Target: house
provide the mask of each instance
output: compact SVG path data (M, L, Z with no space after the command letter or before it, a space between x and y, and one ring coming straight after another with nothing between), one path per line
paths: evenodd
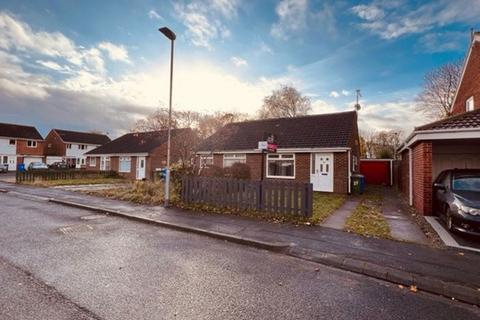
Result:
M45 140L46 144L45 151L47 165L58 161L63 161L73 168L85 168L86 160L85 153L94 149L111 141L107 135L103 134L82 132L58 129L52 129L47 136Z
M15 124L4 123L0 123L0 159L1 163L9 165L9 171L16 171L18 164L25 164L26 168L32 162L42 162L44 159L44 140L36 128L32 126L27 126Z
M128 133L106 144L86 153L87 159L87 170L100 170L105 171L112 170L129 179L146 180L152 179L155 171L166 166L167 158L167 148L168 130L160 130L158 131ZM196 136L190 128L184 129L171 129L171 163L188 160L191 158L191 153L195 142Z
M271 179L289 181L308 182L312 183L314 191L350 193L350 178L352 173L358 171L359 145L359 139L356 111L347 112L304 116L292 118L282 118L247 121L228 124L204 141L200 146L197 153L201 166L216 166L226 168L237 162L244 163L250 168L251 180ZM277 151L273 153L265 153L258 148L259 142L272 135L277 139Z
M414 206L419 213L426 215L432 214L433 182L443 170L458 168L480 168L480 32L472 34L472 39L464 65L452 107L452 117L437 121L415 128L399 149L401 156L401 164L400 189L408 197L410 205Z

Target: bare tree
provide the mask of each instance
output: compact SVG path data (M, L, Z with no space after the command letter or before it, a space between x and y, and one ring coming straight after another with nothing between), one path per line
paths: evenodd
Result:
M248 119L248 115L240 113L218 112L212 114L206 114L201 117L199 121L197 129L199 137L206 138L214 134L217 130L221 128L227 124L235 122L243 121Z
M371 131L363 132L360 139L362 146L361 144L362 157L369 158L394 158L395 156L396 150L400 144L402 133L401 131L389 130L390 131L383 130L385 131Z
M424 78L423 89L421 93L416 98L418 105L418 110L435 119L440 119L445 118L451 115L451 110L456 90L460 79L463 62L461 61L450 63L448 63L437 68L427 73Z
M259 112L259 118L266 118L289 117L294 117L308 114L311 110L311 102L309 98L301 95L301 94L295 87L284 85L279 89L273 91L271 95L264 98L264 103Z
M167 108L159 108L144 119L141 119L136 122L132 131L137 132L141 132L162 130L168 128L168 124L169 112ZM176 115L172 112L172 128L178 128L178 123Z

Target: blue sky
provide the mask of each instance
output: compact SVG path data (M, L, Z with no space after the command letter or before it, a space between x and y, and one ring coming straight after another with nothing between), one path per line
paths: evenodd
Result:
M106 131L114 136L131 128L135 121L168 101L168 72L169 44L156 29L166 24L177 33L175 64L174 94L175 108L196 110L204 112L236 111L254 114L261 104L263 97L282 84L294 85L311 98L314 113L351 110L354 102L354 90L362 89L362 109L360 113L360 130L399 128L408 131L415 125L430 120L415 112L415 96L420 89L423 75L429 70L443 63L463 58L468 46L470 28L478 26L476 19L480 14L480 0L434 1L381 0L367 1L272 0L256 1L224 0L154 1L0 1L0 107L1 121L36 125L44 135L52 127Z

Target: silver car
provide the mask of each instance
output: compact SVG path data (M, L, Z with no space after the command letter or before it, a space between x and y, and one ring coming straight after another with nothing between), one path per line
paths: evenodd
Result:
M44 163L40 162L31 162L28 166L28 170L48 170L48 166Z
M9 165L7 164L0 164L0 172L8 172Z

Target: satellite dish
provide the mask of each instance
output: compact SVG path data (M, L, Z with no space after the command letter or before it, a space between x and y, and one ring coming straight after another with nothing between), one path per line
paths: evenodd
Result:
M361 92L360 94L360 89L357 89L356 92L356 104L354 106L355 110L358 111L362 108L361 107L359 103L359 98L362 97Z

